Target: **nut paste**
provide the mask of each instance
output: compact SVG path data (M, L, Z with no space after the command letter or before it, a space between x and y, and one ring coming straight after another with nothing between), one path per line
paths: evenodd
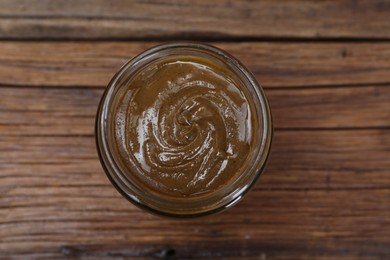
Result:
M113 127L114 138L122 166L127 170L127 178L136 180L142 186L168 196L180 197L199 196L213 192L224 186L243 170L253 147L253 141L256 129L251 128L257 124L253 111L253 105L244 88L233 72L221 64L200 57L188 56L174 56L160 59L143 67L131 78L126 82L126 86L119 98L119 102L114 114Z

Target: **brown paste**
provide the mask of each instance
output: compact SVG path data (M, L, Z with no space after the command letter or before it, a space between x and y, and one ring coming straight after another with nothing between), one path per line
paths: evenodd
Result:
M116 144L122 165L128 171L124 174L144 187L166 195L177 197L199 196L213 192L227 184L238 174L242 173L252 149L255 120L253 106L244 91L242 83L238 81L234 73L221 64L202 58L191 56L174 56L156 61L139 70L126 84L115 113L114 132Z

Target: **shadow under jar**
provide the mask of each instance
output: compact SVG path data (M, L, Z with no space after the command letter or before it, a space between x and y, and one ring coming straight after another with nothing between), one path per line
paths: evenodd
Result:
M96 138L98 153L104 169L111 182L123 196L136 205L158 215L181 218L191 218L215 213L234 205L253 185L263 171L270 152L272 133L272 126L270 110L264 93L252 74L237 60L225 52L209 45L197 43L172 43L158 46L144 52L125 64L113 78L106 89L99 106L96 122Z

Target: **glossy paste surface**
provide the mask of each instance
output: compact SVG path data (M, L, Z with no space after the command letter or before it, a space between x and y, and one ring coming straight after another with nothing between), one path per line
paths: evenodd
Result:
M156 61L139 70L125 85L115 112L114 129L116 144L121 161L126 169L127 178L135 180L145 187L170 196L182 197L203 195L217 190L231 181L233 177L242 172L251 152L255 131L251 126L256 124L252 105L243 88L243 84L238 81L234 73L221 64L202 58L191 56L174 56Z

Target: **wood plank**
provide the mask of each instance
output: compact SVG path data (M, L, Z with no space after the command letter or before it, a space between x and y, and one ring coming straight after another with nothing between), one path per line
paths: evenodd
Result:
M381 38L390 39L390 22L388 15L390 8L390 2L386 0L372 0L306 1L302 0L286 1L252 1L248 0L240 1L218 0L210 2L206 0L165 1L118 1L114 3L102 0L86 0L82 1L72 0L59 0L55 1L45 0L2 0L0 4L0 38L12 38L16 39L31 38L38 39L42 38L59 39L115 39L175 38L188 39L211 38L281 38L285 37L302 38Z
M255 75L262 85L267 88L339 85L355 85L386 84L390 83L390 43L355 43L351 42L339 43L301 43L245 42L243 43L219 43L215 45L231 53L244 63ZM0 85L39 86L105 86L117 70L129 59L146 49L159 43L134 42L0 42Z
M390 254L389 234L390 230L390 206L387 199L390 195L390 190L316 191L280 191L254 190L237 206L219 215L198 220L191 220L183 222L158 218L142 212L120 197L112 187L56 187L49 184L43 187L15 187L0 198L1 230L0 256L29 254L33 252L39 256L54 257L76 256L91 257L133 257L137 256L150 257L168 254L175 255L179 258L198 257L225 257L300 258L329 258L354 259L365 258L386 259Z
M0 95L1 99L0 106L0 134L5 135L20 135L24 136L35 135L94 135L94 130L95 118L99 101L103 93L104 89L87 88L70 88L66 89L44 88L34 88L0 87Z
M97 158L93 136L21 136L0 136L0 258L9 256L30 257L85 257L94 258L134 257L138 256L162 258L175 255L179 258L198 257L302 258L319 259L328 258L347 259L370 258L385 259L389 256L390 206L387 199L390 195L389 155L390 147L390 130L386 129L370 130L300 131L277 131L268 169L260 181L244 200L235 207L219 215L204 219L182 222L157 218L142 212L123 199L115 190L104 175ZM50 119L61 118L68 114L83 114L82 104L88 109L101 93L102 89L45 89L46 96L40 89L28 89L2 88L5 106L16 111L29 109L42 112L57 111ZM24 106L15 106L21 98ZM322 91L322 89L307 89L311 91Z
M390 85L388 86L346 87L291 89L267 89L266 93L273 113L274 127L278 129L307 129L368 128L390 128ZM42 135L93 135L95 118L98 104L104 89L88 88L32 88L0 87L0 135L13 135L17 136Z
M310 129L321 128L361 128L390 127L390 86L347 87L314 88L306 89L268 89L265 91L271 107L274 121L274 126L281 129L296 128L306 128Z
M274 136L274 141L270 161L266 173L262 178L258 188L263 189L326 189L390 188L390 177L389 173L390 163L388 156L390 149L390 130L339 130L337 131L277 131ZM0 136L0 169L1 187L6 191L15 187L31 187L51 185L58 186L69 186L87 185L110 186L103 172L98 159L93 136L63 136L38 136L34 137L14 136Z

